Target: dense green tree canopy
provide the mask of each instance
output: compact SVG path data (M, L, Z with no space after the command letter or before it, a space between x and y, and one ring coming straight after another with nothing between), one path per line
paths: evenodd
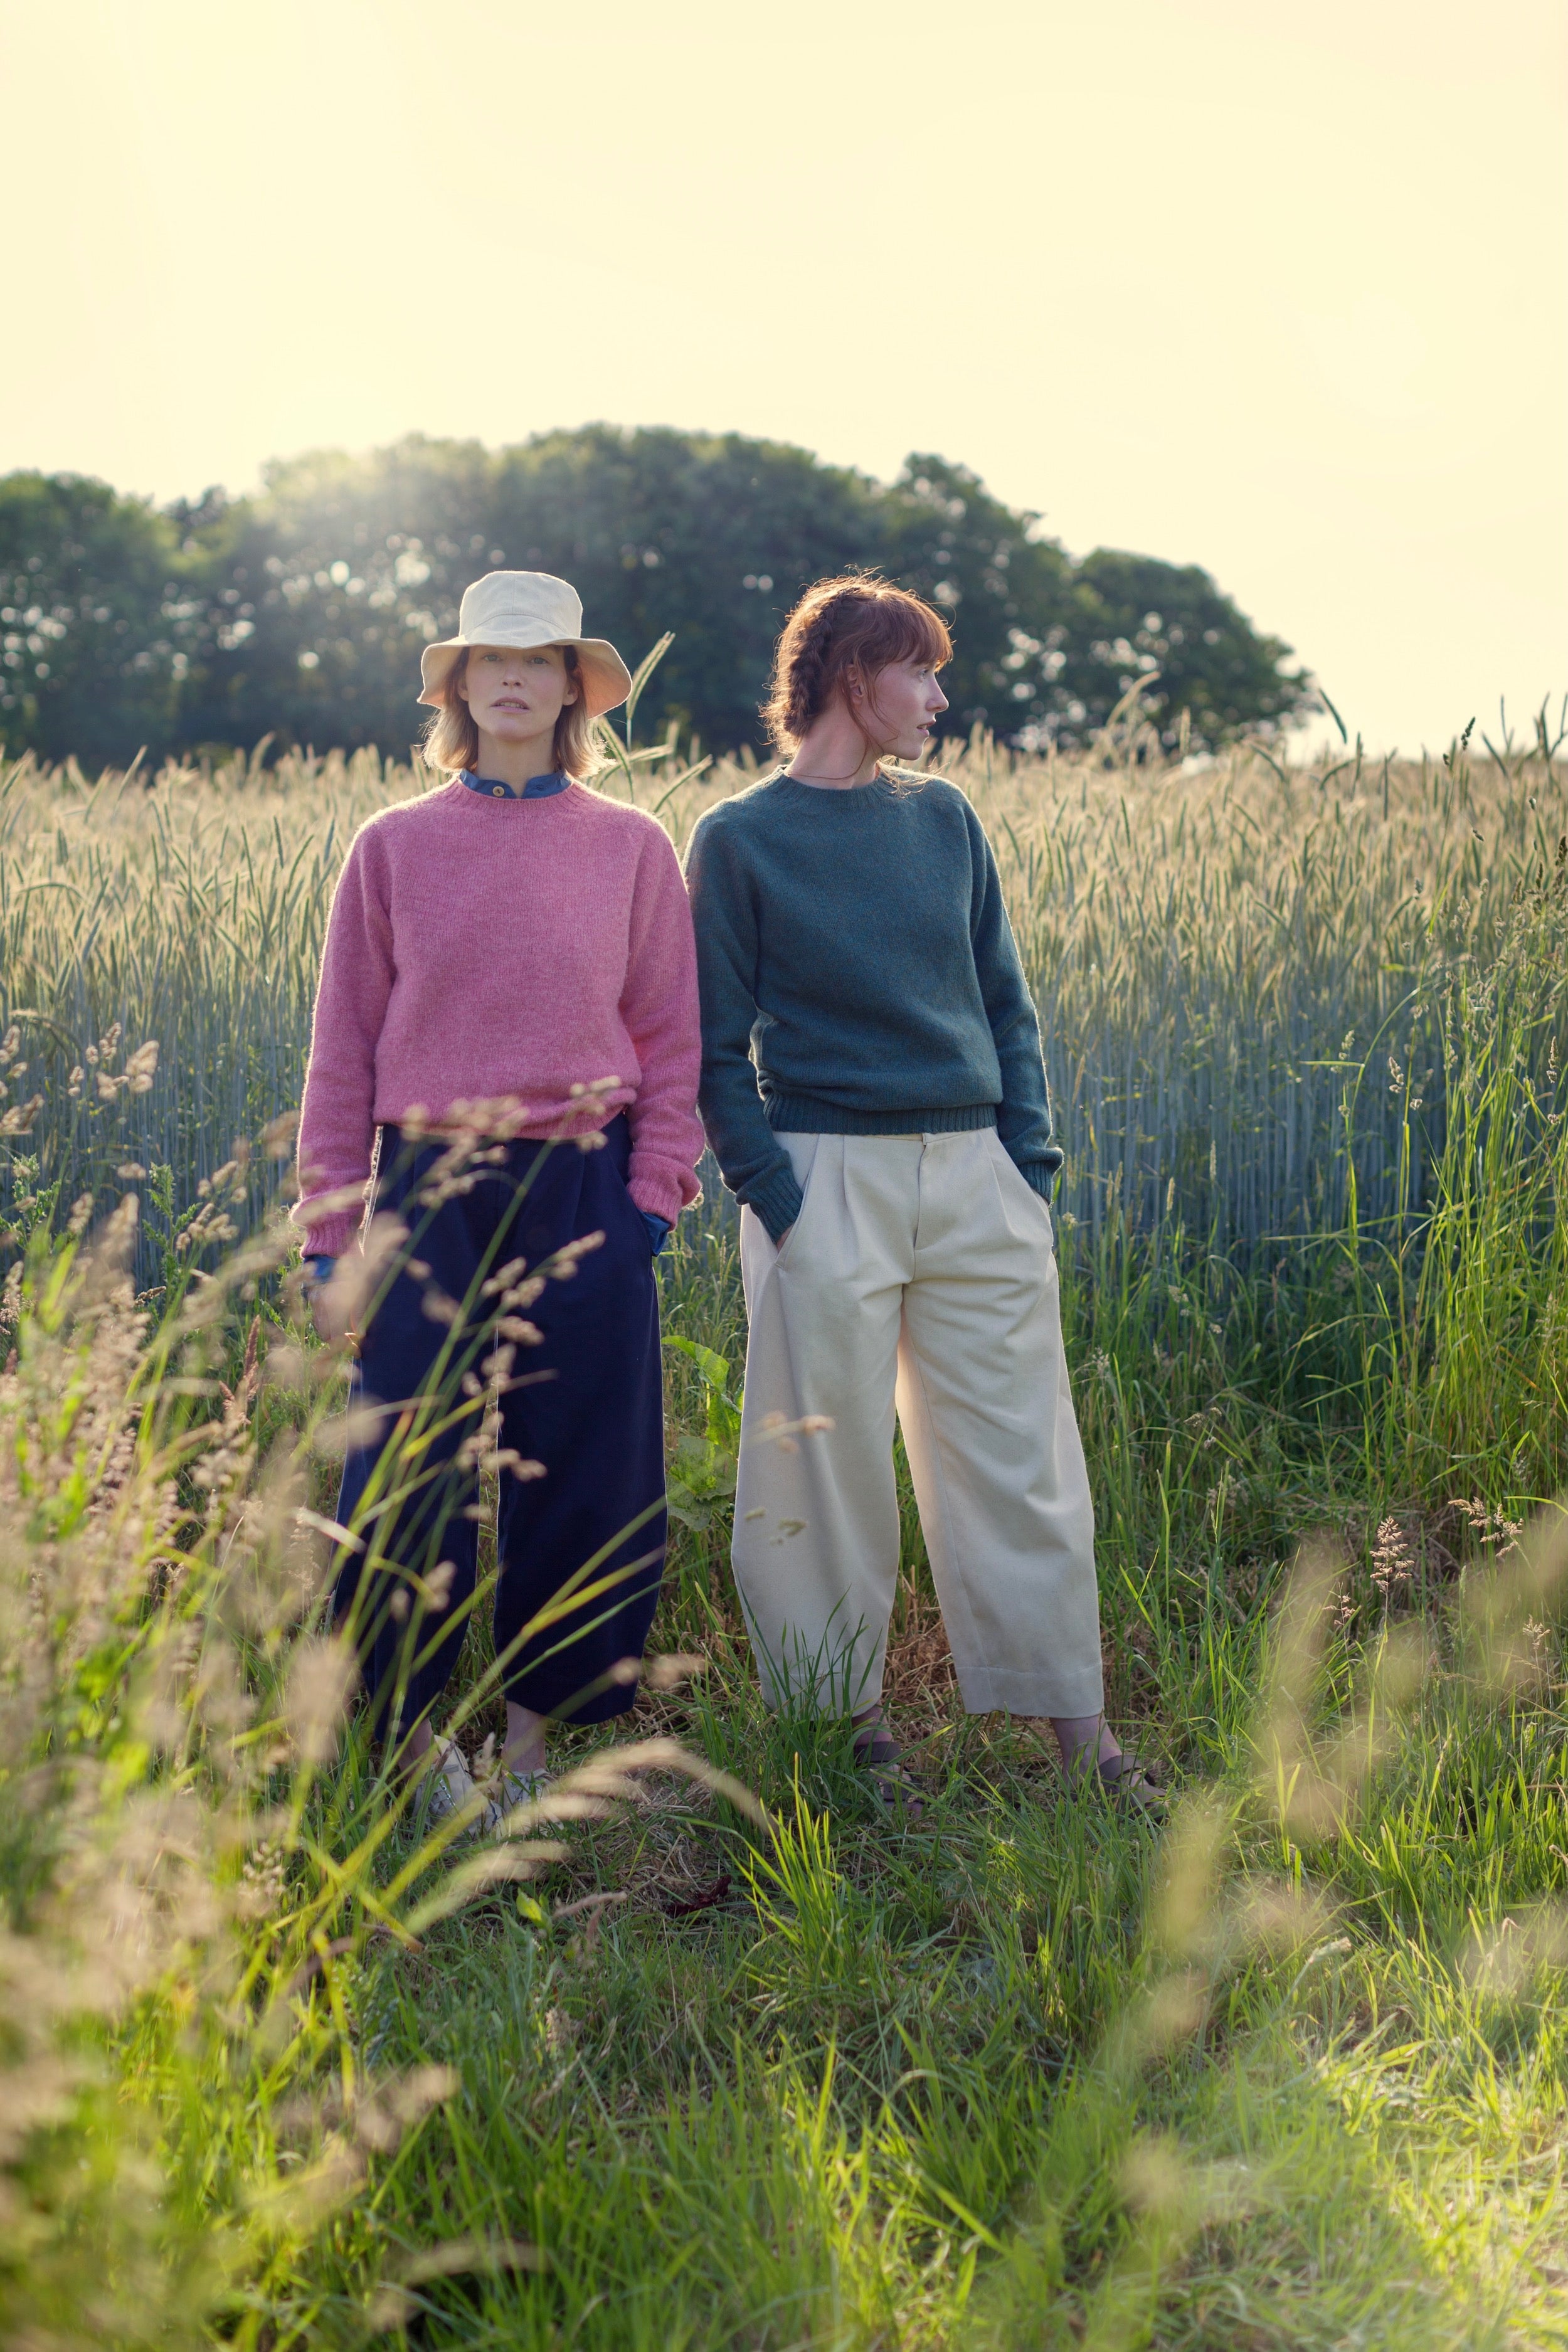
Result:
M0 741L15 749L29 745L52 760L74 754L89 763L129 758L141 744L162 749L177 736L179 692L199 637L205 587L187 593L174 526L145 502L119 497L104 484L75 477L17 473L0 480Z
M235 614L186 709L199 737L250 741L270 728L290 739L405 747L425 715L416 708L418 645L455 628L462 588L493 564L554 571L579 587L590 633L612 637L633 662L668 629L676 636L643 709L725 749L755 738L771 653L786 598L820 572L866 561L878 551L876 488L787 446L722 436L598 428L547 436L493 456L476 445L410 441L361 462L326 456L272 468L263 499L194 517L190 530L209 553L216 596Z
M776 632L799 589L826 572L871 566L936 601L953 625L956 656L946 679L955 731L981 723L1015 740L1082 735L1101 722L1133 677L1144 677L1173 741L1184 710L1196 743L1279 722L1303 703L1308 681L1284 667L1289 648L1258 633L1203 571L1104 551L1076 562L963 467L933 456L913 456L890 488L785 445L722 435L597 426L544 435L504 450L415 437L362 459L326 452L272 466L258 498L234 501L216 491L163 511L76 478L14 475L0 481L0 583L5 626L0 739L98 760L210 743L374 744L401 755L418 730L417 649L455 626L461 589L481 571L501 564L558 572L582 591L589 631L613 637L633 663L668 629L676 639L642 706L647 719L725 749L759 740L758 713Z

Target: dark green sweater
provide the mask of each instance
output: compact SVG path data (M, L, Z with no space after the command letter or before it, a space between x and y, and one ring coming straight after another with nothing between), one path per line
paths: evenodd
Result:
M995 1128L1031 1187L1045 1196L1063 1156L1054 1141L1038 1028L986 835L966 798L942 779L903 775L842 791L801 784L780 773L706 812L694 831L686 858L698 947L703 1041L700 1112L726 1183L778 1239L797 1216L803 1198L777 1132L879 1135Z

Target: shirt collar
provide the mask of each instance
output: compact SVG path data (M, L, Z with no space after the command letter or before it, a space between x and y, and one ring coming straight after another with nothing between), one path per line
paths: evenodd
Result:
M556 795L567 790L572 779L562 772L554 772L529 778L520 793L503 782L482 778L465 769L459 772L459 781L471 791L482 796L508 800L541 798Z

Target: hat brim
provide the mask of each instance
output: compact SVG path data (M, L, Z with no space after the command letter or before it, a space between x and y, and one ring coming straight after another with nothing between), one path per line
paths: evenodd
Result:
M630 692L631 676L618 652L609 641L600 639L534 637L522 640L507 637L471 638L460 635L424 646L421 658L422 688L417 699L422 704L442 708L446 683L459 654L479 645L496 645L521 651L545 645L573 646L577 654L587 716L594 719L619 706Z

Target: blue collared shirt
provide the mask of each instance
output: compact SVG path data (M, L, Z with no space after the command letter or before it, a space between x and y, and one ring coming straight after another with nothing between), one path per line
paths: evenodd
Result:
M529 778L520 793L503 782L482 778L468 771L459 771L459 781L472 791L482 795L508 800L539 798L555 795L568 789L572 779L563 772L555 772Z

